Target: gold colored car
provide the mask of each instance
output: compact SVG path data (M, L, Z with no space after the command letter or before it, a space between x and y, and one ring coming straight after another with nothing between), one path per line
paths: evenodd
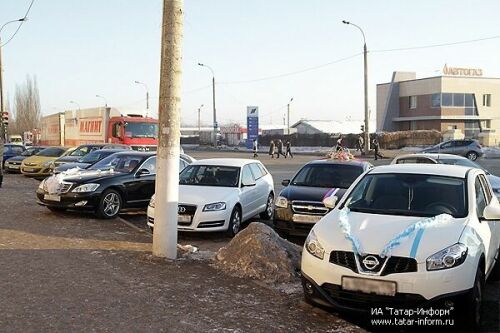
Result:
M53 161L62 156L70 152L70 148L64 147L53 146L45 149L40 152L34 156L29 157L23 160L20 170L23 175L30 177L40 178L44 178L50 175L51 171L50 166Z

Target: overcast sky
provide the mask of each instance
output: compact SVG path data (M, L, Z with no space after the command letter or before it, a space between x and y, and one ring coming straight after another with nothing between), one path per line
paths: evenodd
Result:
M206 63L214 69L217 82L217 108L219 123L245 122L247 105L259 105L262 124L281 124L288 100L292 97L291 120L308 119L363 119L363 64L361 55L310 71L301 71L351 56L362 52L362 35L356 28L341 23L343 18L359 25L365 30L369 51L452 42L500 35L499 23L500 1L439 1L431 0L407 1L261 0L185 0L185 6L182 122L196 124L198 107L203 103L202 121L208 124L211 120L211 75L208 69L197 66L198 62ZM162 0L35 0L29 18L12 41L2 49L3 55L5 92L13 99L16 84L21 84L27 75L37 75L43 114L49 114L75 108L69 101L77 101L82 108L99 106L104 103L95 94L105 95L109 105L131 113L145 110L145 90L133 80L145 82L150 88L152 114L157 115L159 73ZM393 52L374 52L369 54L370 109L375 116L375 84L389 81L393 70L416 71L419 77L438 75L444 65L482 68L485 76L500 77L500 38L445 47ZM23 16L31 0L0 0L0 24ZM2 30L1 37L4 43L17 28L15 23ZM229 83L263 78L292 72L301 72L296 74L247 83Z

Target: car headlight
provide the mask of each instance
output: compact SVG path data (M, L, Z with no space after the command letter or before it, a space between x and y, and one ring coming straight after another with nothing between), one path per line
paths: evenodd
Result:
M203 211L218 211L225 210L226 208L226 203L224 202L218 202L214 203L206 204L203 209Z
M276 199L275 204L275 206L278 207L283 208L287 208L288 206L288 199L282 196L280 196Z
M92 192L96 190L100 185L101 184L97 184L91 183L89 184L85 184L78 186L74 189L73 188L72 192L80 193L87 192Z
M458 266L464 262L467 256L468 248L463 244L457 243L438 252L427 258L426 262L428 271L446 269Z
M150 200L149 205L150 207L155 208L155 196L153 195Z
M40 183L38 188L41 190L47 191L46 190L46 179L43 179Z
M315 235L314 231L311 231L308 236L305 242L305 247L308 252L312 255L322 260L323 260L325 251L323 247L318 240L316 235Z

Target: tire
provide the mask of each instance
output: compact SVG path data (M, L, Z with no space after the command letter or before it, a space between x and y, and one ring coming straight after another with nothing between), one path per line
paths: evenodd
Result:
M47 206L48 209L53 212L63 212L67 210L67 208L63 207L51 206Z
M466 158L468 158L468 159L473 161L477 160L478 156L479 157L477 153L473 151L471 151L466 154Z
M241 209L237 206L235 206L232 211L228 227L226 233L229 237L233 237L240 231L242 223L242 218Z
M110 189L105 191L102 195L100 200L99 205L96 211L96 215L100 218L105 219L112 219L116 217L119 213L122 207L123 203L121 195L116 190Z
M484 280L484 274L481 269L478 268L473 288L465 297L463 301L462 305L459 309L458 316L458 322L462 321L465 331L470 332L478 332L480 328L481 320L481 305L483 296Z
M260 213L260 217L263 219L268 220L272 220L274 213L274 195L271 193L270 193L267 200L266 207L265 211Z

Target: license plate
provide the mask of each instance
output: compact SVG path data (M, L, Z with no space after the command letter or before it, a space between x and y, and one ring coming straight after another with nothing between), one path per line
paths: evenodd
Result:
M387 296L395 296L396 292L396 282L390 281L386 281L367 279L362 278L346 277L342 277L342 289L352 291L356 291L365 293L369 294L373 294Z
M315 223L319 221L322 217L323 216L314 215L296 214L293 215L293 220L294 222L309 223Z
M178 222L191 222L192 218L192 216L188 215L178 215Z
M17 165L8 165L8 168L11 169L18 169L21 168Z
M25 168L24 171L27 172L32 172L35 170L31 168Z
M55 201L59 202L61 201L61 197L58 195L49 194L45 194L44 197L45 200L50 201Z

